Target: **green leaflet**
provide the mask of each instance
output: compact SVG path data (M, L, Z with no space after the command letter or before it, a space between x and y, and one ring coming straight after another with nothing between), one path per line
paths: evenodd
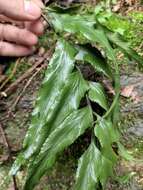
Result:
M96 55L96 51L94 55L91 51L90 53L90 50L81 46L79 46L77 47L78 53L79 54L77 54L75 59L79 61L84 61L91 64L95 69L96 71L101 72L107 76L108 77L112 79L112 74L111 69L107 63L107 62L103 57L99 57L99 55Z
M78 36L80 35L91 42L92 43L97 43L99 44L106 50L108 58L109 58L114 61L115 61L115 55L113 50L106 36L102 27L101 27L97 24L95 19L91 16L84 17L83 15L75 15L63 14L59 14L55 12L50 12L49 10L48 14L50 18L50 21L56 30L62 32L67 32L78 35Z
M80 135L84 133L87 128L92 126L93 118L92 119L92 114L91 109L87 107L80 110L72 112L58 127L53 130L43 145L39 154L31 165L30 167L30 171L25 185L25 190L32 190L35 185L48 169L52 167L55 161L57 154L58 153L62 151L68 146L74 142Z
M111 121L112 120L106 119L106 120L102 118L98 118L97 123L94 129L95 136L97 137L100 143L101 147L101 153L113 163L115 163L117 158L117 156L113 150L112 146L113 144L114 143L119 141L119 135L117 130Z
M24 164L26 160L30 158L33 154L33 153L38 152L42 144L45 140L48 135L47 133L49 130L48 126L46 125L47 121L48 120L53 117L53 114L52 109L55 113L57 107L57 103L58 105L60 100L64 85L67 81L68 76L72 70L74 66L74 57L76 53L75 49L66 42L64 40L60 40L57 45L55 52L50 62L41 88L40 91L33 114L31 124L25 138L23 148L24 146L24 151L19 156L16 160L12 168L11 172L14 176L15 175L20 166Z
M109 39L112 43L116 44L116 46L120 48L123 53L126 54L131 58L135 60L136 60L140 67L141 66L142 68L143 64L143 59L137 52L130 48L130 47L129 43L125 42L121 37L119 34L115 33L115 34L108 31L107 34L107 35Z
M24 142L24 148L27 147L32 139L31 136L33 137L33 135L35 136L38 134L48 118L50 118L53 110L55 109L56 103L58 100L62 92L62 88L66 82L66 80L68 76L71 72L74 66L74 57L76 53L75 49L66 42L64 40L60 40L57 45L55 52L48 66L47 72L46 72L44 81L43 82L37 101L35 108L32 115L33 115L31 125L29 129L29 131ZM35 131L35 127L37 130L37 126L39 130Z
M47 117L51 118L52 110L54 110L56 106L56 102L57 102L62 92L62 88L64 85L69 74L72 70L74 66L74 57L76 52L75 51L69 44L62 40L57 44L56 50L48 66L47 72L46 72L44 81L39 94L35 108L32 115L33 115L31 125L29 129L29 131L24 142L24 148L30 144L30 140L32 140L31 135L33 138L33 134L35 136L39 133L41 129L48 119ZM38 130L36 132L35 130L38 126Z
M106 182L108 177L112 175L112 169L113 165L112 162L102 155L98 148L95 145L93 141L92 141L88 149L87 150L80 159L79 161L77 173L76 178L76 184L74 189L77 190L95 190L98 188L99 182L104 186Z
M95 135L99 141L101 146L99 150L95 144L97 142L94 142L94 138L93 136L92 141L88 149L82 156L79 161L77 173L76 180L75 190L95 190L99 188L98 184L102 184L103 189L109 176L111 176L113 171L113 167L116 162L117 158L117 157L112 148L112 144L119 141L119 135L117 131L113 126L112 122L110 120L106 120L102 118L98 117L97 119L97 123L94 129Z
M86 27L91 28L93 28L94 24L96 24L96 22L93 16L87 15L86 16L82 15L83 16L79 15L62 14L61 14L56 11L52 10L49 10L47 13L51 19L49 20L56 30L62 32L64 31L72 33L77 33L78 36L79 34L79 32L82 27L80 26L84 26L83 28L85 29ZM86 24L85 26L83 25Z
M112 125L111 119L104 119L100 117L97 119L97 123L94 130L95 134L95 136L97 136L100 141L101 145L104 146L107 144L112 145L112 143L117 142L119 139L119 135L117 129L117 127Z
M90 86L89 95L88 95L90 100L97 103L103 108L107 111L109 107L108 106L107 100L105 94L103 86L99 83L94 82L90 82L89 85Z

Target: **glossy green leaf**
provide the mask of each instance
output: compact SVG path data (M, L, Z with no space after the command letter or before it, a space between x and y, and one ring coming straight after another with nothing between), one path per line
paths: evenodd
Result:
M63 88L66 82L69 75L74 67L74 57L76 53L75 49L66 42L64 40L60 40L57 45L55 52L48 66L47 72L46 72L44 81L43 82L39 95L37 99L36 105L32 115L32 120L31 125L25 139L24 144L24 148L25 148L34 142L32 142L35 136L37 140L37 134L42 133L42 129L44 130L45 123L46 123L52 118L53 112L56 108L59 100L61 96ZM37 144L39 143L38 141Z
M104 119L99 116L98 120L97 121L97 125L96 125L94 130L95 134L98 138L99 139L101 140L101 144L106 145L107 143L111 145L113 143L118 141L119 139L119 134L117 128L117 126L114 126L111 121L111 119Z
M58 126L53 131L46 140L41 149L40 153L32 163L30 167L30 170L29 175L27 179L26 184L24 189L27 190L32 190L35 185L43 175L47 171L52 167L55 161L57 154L58 153L62 151L68 146L74 142L80 135L84 133L87 128L92 126L93 119L91 110L87 107L77 111L72 112L62 123Z
M114 151L113 152L112 144L119 141L119 135L117 131L113 126L113 125L110 119L106 120L102 118L99 116L97 119L97 123L94 129L95 135L97 139L94 140L94 137L92 137L92 141L88 149L79 160L77 175L76 180L75 190L94 190L99 189L99 184L101 184L103 188L104 188L108 178L110 176L113 174L113 167L117 160L117 157ZM97 146L100 148L97 148L96 143L100 145ZM99 144L97 141L98 138Z
M102 155L98 148L95 146L94 142L92 142L87 150L80 159L79 161L77 173L76 178L76 184L74 189L77 190L97 190L99 183L103 185L101 186L104 186L106 182L108 177L112 175L112 169L113 165L112 162Z
M109 107L108 106L107 100L105 94L105 92L103 86L99 83L94 82L90 82L89 84L90 88L88 95L90 100L97 103L103 108L107 111Z
M85 16L81 15L75 15L63 14L59 14L55 12L50 12L49 10L48 14L50 18L50 21L55 29L59 32L66 32L70 33L75 34L78 36L81 36L88 40L92 43L98 43L107 52L107 55L110 59L115 61L115 55L113 50L109 42L107 37L104 32L103 28L97 24L95 19L93 16L89 15Z
M95 67L95 71L100 72L101 72L105 75L110 78L112 78L112 74L111 69L107 63L107 62L103 56L101 58L95 51L95 54L88 49L81 46L79 46L77 47L78 53L79 54L77 54L75 59L79 61L83 61L89 63L93 66L94 69Z
M93 28L94 24L96 24L96 22L93 16L87 15L76 15L64 14L60 14L55 11L51 10L52 11L48 11L48 14L50 18L49 22L51 22L51 23L57 31L63 32L64 31L72 33L77 33L78 36L79 34L79 33L81 26L83 26L83 30L81 31L86 30L86 25L89 28ZM86 24L84 27L85 22L86 20Z
M102 118L99 118L96 125L94 129L95 135L98 139L100 143L101 147L101 151L103 155L107 158L113 163L115 163L117 158L117 156L114 151L112 145L114 144L112 143L117 143L119 140L119 135L117 130L111 121L112 120L106 119L106 120Z

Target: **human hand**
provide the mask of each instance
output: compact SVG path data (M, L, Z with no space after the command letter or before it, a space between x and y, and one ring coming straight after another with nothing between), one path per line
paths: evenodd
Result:
M0 21L2 22L4 21L14 23L14 25L10 24L2 23L0 23L0 56L23 56L31 54L33 51L33 46L37 44L38 40L38 36L43 33L43 25L41 21L40 20L42 3L41 0L30 0L32 1L26 0L0 0Z

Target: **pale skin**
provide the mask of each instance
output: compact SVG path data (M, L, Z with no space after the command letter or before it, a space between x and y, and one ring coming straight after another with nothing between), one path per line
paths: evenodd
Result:
M0 56L16 56L14 57L26 56L32 54L34 50L34 46L38 43L38 37L43 33L44 27L42 23L40 18L42 13L41 14L41 9L43 5L41 1L42 0L0 0Z

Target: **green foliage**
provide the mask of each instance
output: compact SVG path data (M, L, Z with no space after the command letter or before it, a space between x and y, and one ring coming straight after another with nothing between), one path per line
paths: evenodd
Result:
M143 17L143 13L140 11L136 11L132 12L128 15L131 16L133 20L139 22L137 23L142 23Z
M102 184L104 187L107 180L107 177L112 175L112 166L113 168L112 162L110 162L107 158L103 156L97 147L96 147L94 142L91 142L90 146L80 159L79 162L79 164L77 172L77 181L75 187L75 189L80 190L94 190L98 188L99 187L98 182L102 183ZM103 169L104 167L104 171Z
M91 143L89 147L81 157L79 161L74 190L92 190L104 188L108 179L113 173L113 167L118 159L116 152L113 147L113 145L120 145L119 141L119 137L116 120L118 114L117 110L119 102L120 87L119 78L119 69L113 47L120 47L122 51L139 62L141 66L143 62L137 53L130 49L128 45L122 39L119 35L114 34L97 20L94 14L87 14L81 15L75 14L70 14L59 9L47 9L47 16L51 25L54 29L57 36L57 43L55 51L46 71L44 80L41 87L32 116L31 124L25 138L23 145L23 150L17 158L11 170L11 175L16 175L17 171L24 165L28 164L28 170L24 190L32 190L47 171L52 168L58 155L71 144L80 136L85 133L86 129L90 128L91 132ZM105 92L104 88L100 82L95 81L91 81L85 77L80 66L84 67L85 63L91 66L94 71L106 76L114 83L115 93L112 103L108 104L108 96ZM78 46L74 40L69 43L70 39L65 37L66 32L71 35L78 39ZM80 44L79 38L82 37L83 41L90 43L95 48L87 48L86 44ZM98 104L98 111L94 103ZM118 146L116 149L120 148L122 146Z
M105 26L112 31L120 34L123 35L126 40L130 42L132 47L136 47L140 45L141 42L142 44L143 37L142 32L143 34L143 27L142 23L143 13L140 11L134 11L128 14L127 17L124 17L118 14L116 14L110 11L105 10L103 7L99 6L98 5L95 9L96 18Z
M104 90L103 86L99 83L91 82L90 83L89 98L90 100L97 103L103 108L107 111L108 109L108 105Z

